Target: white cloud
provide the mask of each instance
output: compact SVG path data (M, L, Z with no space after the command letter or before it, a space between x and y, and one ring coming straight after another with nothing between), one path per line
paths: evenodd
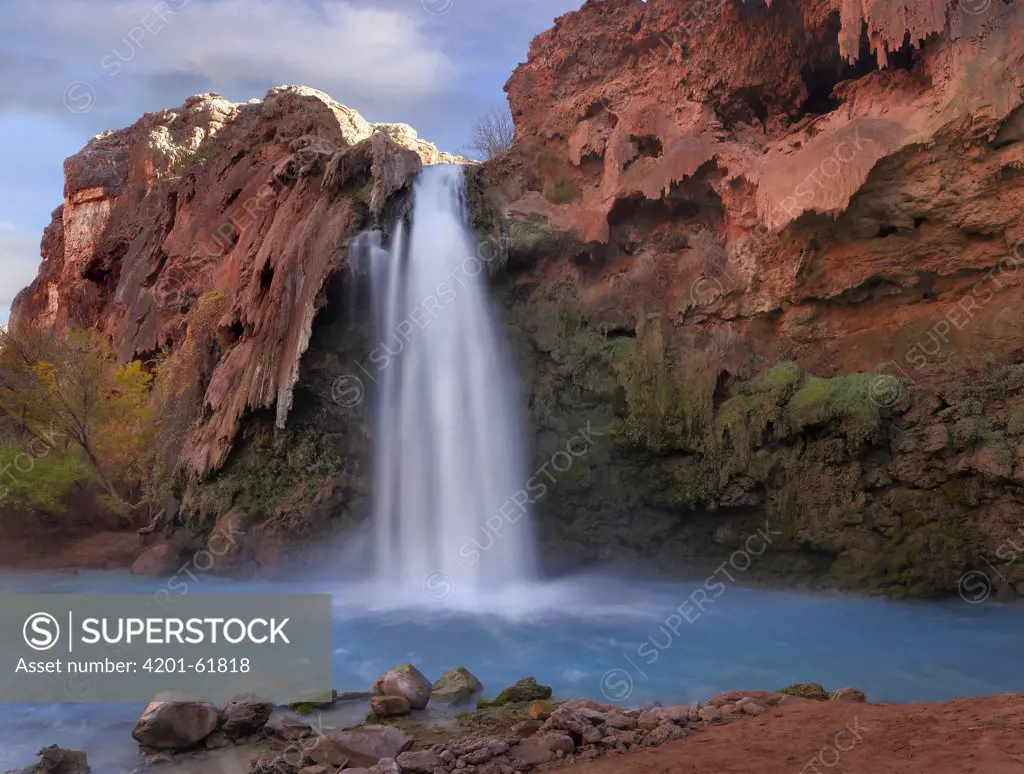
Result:
M45 31L47 48L76 63L77 75L100 92L119 90L118 81L137 77L179 75L208 80L221 90L232 84L259 83L311 85L324 90L342 102L386 104L395 101L412 102L428 100L442 92L454 68L439 39L428 35L425 26L431 18L414 2L402 10L359 7L346 0L325 0L319 9L298 0L134 0L103 4L92 0L54 0L48 3L24 3L4 13L15 33L20 29L35 36Z

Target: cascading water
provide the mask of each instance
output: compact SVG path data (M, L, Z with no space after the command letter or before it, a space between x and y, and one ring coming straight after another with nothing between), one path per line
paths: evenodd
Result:
M426 166L414 185L412 226L397 223L390 249L383 249L377 232L361 234L352 250L368 278L376 346L370 353L367 370L378 385L374 430L373 521L378 580L422 588L428 598L439 601L458 591L492 590L532 579L534 572L533 541L524 493L526 478L519 386L508 348L491 309L486 286L486 264L468 224L463 168L451 165Z

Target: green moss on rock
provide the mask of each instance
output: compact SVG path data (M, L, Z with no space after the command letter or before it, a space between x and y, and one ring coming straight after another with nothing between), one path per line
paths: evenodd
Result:
M828 700L828 694L820 684L814 683L806 683L802 684L791 684L780 690L779 693L811 700L824 701Z

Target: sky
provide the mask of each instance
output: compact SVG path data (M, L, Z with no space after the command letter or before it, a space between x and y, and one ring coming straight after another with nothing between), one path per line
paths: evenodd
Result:
M178 106L193 94L214 91L236 102L263 97L271 86L296 83L320 89L375 122L401 122L411 124L422 137L453 153L465 148L473 118L506 102L502 87L516 65L525 60L530 40L560 14L580 7L582 0L0 0L0 324L6 324L13 298L37 273L41 232L63 198L63 160L103 130L131 125L145 112Z

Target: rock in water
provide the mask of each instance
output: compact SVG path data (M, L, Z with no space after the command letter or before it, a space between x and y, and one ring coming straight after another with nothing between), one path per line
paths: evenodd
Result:
M405 698L401 696L374 696L370 701L370 706L372 713L379 717L391 717L407 715L411 712L411 706L409 701Z
M481 700L477 703L479 708L496 707L511 703L527 703L538 699L543 700L551 699L552 691L551 687L538 684L535 678L529 677L520 680L505 689L493 700Z
M390 669L372 685L374 694L388 696L399 696L407 699L412 708L421 710L426 708L431 696L432 686L429 680L411 664L407 663Z
M456 667L445 673L433 686L431 699L438 701L450 703L457 703L465 701L475 694L483 691L483 685L473 674L463 667Z
M262 702L247 702L226 702L222 705L220 713L222 730L227 737L234 739L259 731L265 726L273 710L273 704Z
M91 769L87 761L86 753L78 751L63 749L54 744L43 748L38 751L39 762L11 774L90 774Z
M199 744L217 728L220 716L215 706L207 702L183 702L153 701L148 704L132 731L132 736L139 744L156 749L186 749Z

